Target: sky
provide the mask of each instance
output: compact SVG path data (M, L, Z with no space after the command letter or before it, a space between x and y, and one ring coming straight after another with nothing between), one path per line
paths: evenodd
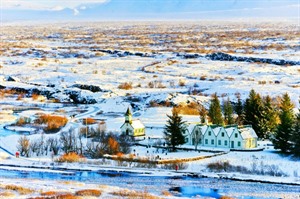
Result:
M157 20L172 20L176 19L181 20L221 19L234 18L256 18L299 19L300 7L300 0L0 0L1 21L15 21L32 20L30 21L47 20L59 21L68 20Z

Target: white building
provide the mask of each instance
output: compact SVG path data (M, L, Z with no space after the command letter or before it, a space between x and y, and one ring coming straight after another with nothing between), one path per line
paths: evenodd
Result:
M198 124L193 127L191 132L187 138L188 142L187 143L191 145L196 145L206 147L218 148L241 149L241 150L246 149L251 149L257 147L257 136L255 132L251 126L242 126L238 127L237 125L225 126L226 127L215 125L208 125Z
M120 127L122 133L126 135L135 136L133 137L141 136L145 136L145 127L143 123L138 119L134 120L132 119L132 115L130 109L128 108L125 114L125 120L124 124Z

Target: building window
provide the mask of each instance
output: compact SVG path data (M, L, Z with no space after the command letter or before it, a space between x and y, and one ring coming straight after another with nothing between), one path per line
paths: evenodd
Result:
M225 139L224 144L226 147L228 143L227 144L227 140L226 141Z
M218 140L218 145L221 145L221 140Z
M208 135L211 136L211 132L209 130Z
M240 147L241 146L241 142L239 140L238 142L238 147Z
M235 132L235 138L239 137L238 136L237 132L236 134Z
M224 132L222 132L221 136L224 137Z
M211 142L212 145L214 145L214 139L212 139Z
M205 144L208 144L208 139L205 139Z

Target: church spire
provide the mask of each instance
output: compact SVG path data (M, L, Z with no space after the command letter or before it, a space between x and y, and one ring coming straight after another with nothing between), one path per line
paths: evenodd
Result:
M131 125L132 121L132 116L129 106L125 114L125 121L126 123L130 123Z

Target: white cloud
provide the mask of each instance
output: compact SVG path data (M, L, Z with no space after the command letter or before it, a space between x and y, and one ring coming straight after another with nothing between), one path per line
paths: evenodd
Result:
M1 9L19 9L40 10L61 10L65 8L75 9L79 6L84 6L90 4L96 4L108 2L110 0L83 0L85 1L77 0L1 0Z
M75 8L73 10L74 17L75 16L79 15L79 10Z

